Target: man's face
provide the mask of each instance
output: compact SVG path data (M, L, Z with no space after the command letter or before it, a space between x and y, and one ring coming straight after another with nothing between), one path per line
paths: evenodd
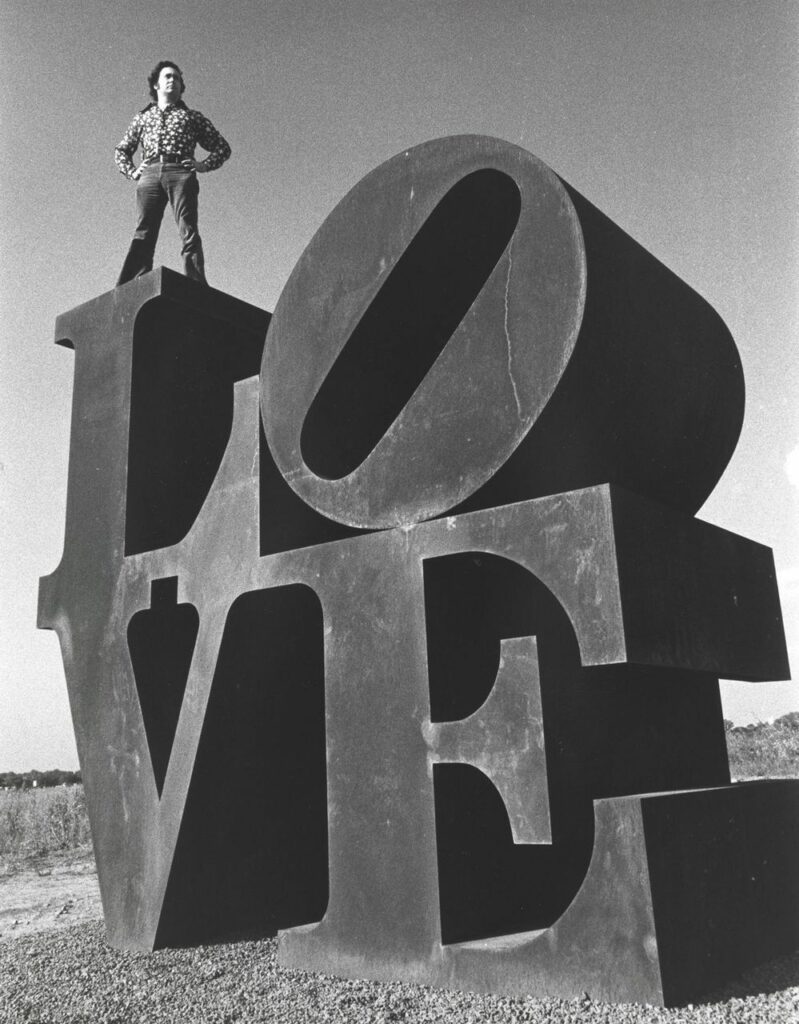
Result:
M174 101L178 99L182 92L182 80L180 74L176 68L167 66L161 70L156 86L156 90L159 96L162 96L169 100Z

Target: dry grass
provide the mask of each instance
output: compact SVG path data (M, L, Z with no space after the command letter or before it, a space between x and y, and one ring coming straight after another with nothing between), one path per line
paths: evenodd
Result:
M65 851L85 848L92 842L82 785L49 788L0 791L0 872L5 873L15 870L26 862Z

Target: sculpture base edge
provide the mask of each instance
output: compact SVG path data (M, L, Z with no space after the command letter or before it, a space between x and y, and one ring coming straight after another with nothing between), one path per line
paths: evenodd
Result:
M403 981L440 987L512 996L571 999L585 994L597 1001L675 1006L699 1001L750 968L799 947L799 780L766 780L713 788L596 800L593 858L580 891L562 917L548 929L433 948L425 962L403 957L401 949L369 958L336 946L321 924L279 932L278 960L282 967L383 981Z

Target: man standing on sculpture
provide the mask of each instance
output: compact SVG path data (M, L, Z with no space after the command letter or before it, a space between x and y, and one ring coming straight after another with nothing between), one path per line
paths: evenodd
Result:
M147 79L152 102L135 116L123 138L115 150L115 161L122 175L137 182L136 195L138 216L137 227L116 285L122 284L152 269L155 248L164 211L168 201L173 210L181 239L185 275L206 284L202 244L198 229L198 174L217 169L227 160L231 153L230 146L203 114L187 107L181 98L185 88L182 73L173 61L160 61ZM143 150L143 160L137 169L131 158L140 144ZM197 143L209 153L203 161L195 160L194 153Z

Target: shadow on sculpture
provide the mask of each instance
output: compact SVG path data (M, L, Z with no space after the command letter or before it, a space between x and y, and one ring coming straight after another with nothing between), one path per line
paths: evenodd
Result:
M161 269L58 318L57 340L75 349L76 367L64 555L58 569L40 582L39 624L60 636L110 942L143 949L278 933L280 963L307 970L503 993L672 1004L695 1000L759 961L799 947L798 781L730 785L717 679L785 679L788 667L771 551L694 518L733 453L743 417L743 379L735 342L706 302L532 155L497 139L462 135L412 148L369 173L331 212L295 266L273 315Z
M153 581L151 585L151 607L133 615L128 626L128 646L158 794L162 792L199 626L199 618L195 607L187 603L177 604L177 577Z
M173 545L185 536L201 509L216 475L229 438L233 412L233 383L257 372L261 338L254 339L248 326L219 320L182 302L149 301L136 313L132 335L132 354L127 484L125 502L125 553L129 555Z
M511 176L490 169L473 172L456 183L440 201L383 280L376 295L333 364L311 404L302 425L301 446L306 464L323 478L340 479L359 467L393 422L422 381L485 285L517 226L520 207L519 191Z
M327 901L326 882L327 849L324 744L323 659L321 609L312 591L300 585L246 593L234 601L228 614L167 889L156 945L192 945L231 938L263 935L270 922L303 921L322 915ZM219 870L228 864L235 870Z
M425 602L432 721L456 721L476 712L491 690L500 660L499 637L536 635L552 837L551 845L514 844L504 804L484 773L464 764L436 764L434 773L438 861L443 943L546 928L553 924L569 906L585 878L594 841L593 800L664 790L726 785L730 783L718 685L714 678L696 679L686 672L622 665L582 669L575 634L562 608L541 583L515 563L490 555L469 553L425 560Z

